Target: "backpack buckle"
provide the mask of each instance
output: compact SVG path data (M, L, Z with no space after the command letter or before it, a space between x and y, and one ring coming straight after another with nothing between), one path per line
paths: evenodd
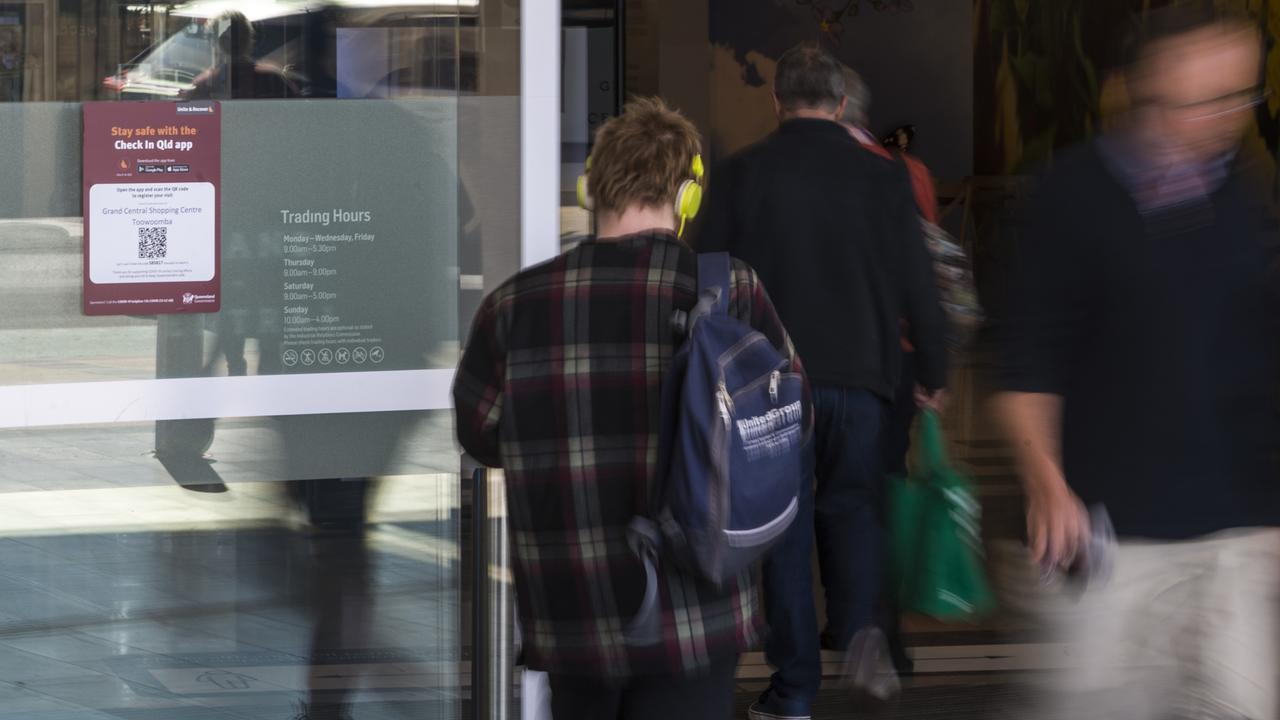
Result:
M683 337L687 336L689 328L689 313L681 310L675 310L672 314L670 325L673 332L677 337Z
M694 323L700 319L714 313L723 295L722 289L718 287L706 288L700 295L698 302L691 311L674 310L672 315L671 322L671 327L678 337L687 337Z

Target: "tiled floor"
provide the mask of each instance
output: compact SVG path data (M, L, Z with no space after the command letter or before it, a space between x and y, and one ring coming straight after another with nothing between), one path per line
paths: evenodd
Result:
M0 496L0 682L0 720L74 720L102 718L186 720L292 720L306 701L350 704L362 719L459 717L461 712L460 561L456 474L383 479L371 507L372 524L362 534L307 532L279 484L233 484L229 493L209 497L172 486L12 492ZM147 529L149 517L164 529Z

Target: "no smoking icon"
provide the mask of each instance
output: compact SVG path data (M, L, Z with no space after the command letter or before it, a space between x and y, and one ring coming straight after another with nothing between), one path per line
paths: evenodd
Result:
M363 364L367 362L368 358L368 351L362 347L357 347L353 352L353 359L358 364Z
M282 356L282 360L285 365L291 367L295 366L299 360L299 356L297 351L291 349L284 352Z

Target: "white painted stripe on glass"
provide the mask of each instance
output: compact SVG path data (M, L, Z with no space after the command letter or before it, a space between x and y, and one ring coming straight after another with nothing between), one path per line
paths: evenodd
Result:
M174 379L0 386L0 428L39 427L210 418L227 418L450 409L453 369Z
M557 256L560 248L560 205L561 47L560 0L522 0L520 20L521 38L521 261L524 268Z

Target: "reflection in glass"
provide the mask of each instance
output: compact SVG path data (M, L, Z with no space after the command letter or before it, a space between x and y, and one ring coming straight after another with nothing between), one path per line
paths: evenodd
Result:
M70 387L87 403L103 382L227 382L264 376L285 380L322 374L343 389L341 377L448 370L456 361L463 313L459 303L458 93L476 88L479 2L200 2L177 3L65 2L0 3L0 151L12 164L0 180L0 391ZM19 421L0 424L0 719L52 717L281 718L285 719L460 717L459 462L448 411L344 414L288 414L26 427ZM88 318L82 315L81 101L222 101L221 270L223 301L221 313ZM463 243L479 243L474 225Z

